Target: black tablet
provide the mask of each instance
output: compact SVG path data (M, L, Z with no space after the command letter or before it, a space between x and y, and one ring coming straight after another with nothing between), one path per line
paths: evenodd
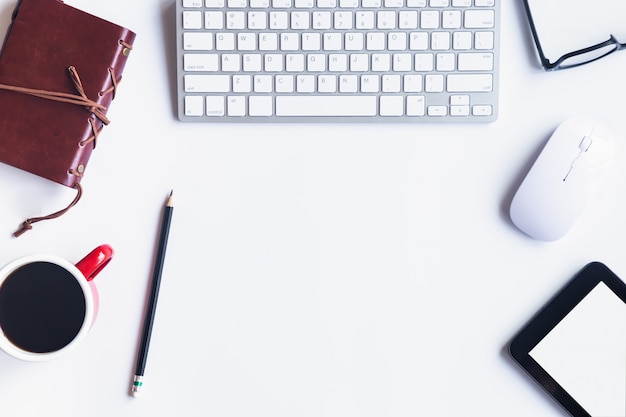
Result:
M595 262L587 265L551 300L547 303L513 339L509 346L510 355L551 395L574 417L626 417L626 284L602 263Z

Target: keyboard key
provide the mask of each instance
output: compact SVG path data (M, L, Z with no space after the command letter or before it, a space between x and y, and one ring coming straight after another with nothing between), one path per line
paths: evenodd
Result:
M467 28L481 29L484 28L493 28L495 23L495 15L493 10L466 10L465 13L465 18L464 27Z
M273 112L272 102L273 100L272 96L250 96L249 99L249 114L252 116L272 116Z
M300 93L313 93L315 90L315 77L311 75L298 75L296 79L296 91Z
M493 69L493 54L489 53L458 53L458 69L461 71L488 71Z
M184 104L185 116L203 116L204 112L203 101L203 96L185 96Z
M272 0L272 7L277 8L289 8L293 5L292 4L291 0Z
M183 7L188 8L198 8L202 7L203 3L203 0L183 0Z
M326 51L340 51L342 48L342 38L341 33L325 33L323 37L323 49Z
M381 116L400 116L404 115L404 97L395 95L397 96L380 96L380 108L379 112Z
M417 29L418 25L418 17L417 11L412 10L408 11L399 11L399 20L398 27L401 29Z
M313 8L315 4L315 0L295 0L294 5L295 8Z
M224 97L220 96L206 96L206 115L208 116L217 117L224 116L225 106L224 101Z
M422 11L420 14L420 27L423 29L435 29L439 28L439 11Z
M322 72L326 70L326 54L309 54L307 57L307 71L312 72Z
M362 4L362 7L367 8L380 8L382 4L382 0L361 0Z
M347 54L330 54L328 57L328 70L332 72L343 72L347 71L348 65L348 58Z
M493 78L492 74L451 74L447 76L447 92L487 92L492 91L493 85Z
M401 76L396 74L388 74L382 76L382 91L386 93L399 93L401 90Z
M243 70L246 72L258 72L262 70L262 56L259 54L243 54Z
M434 32L431 37L431 49L438 51L449 50L451 43L451 36L450 32Z
M348 30L353 28L353 13L350 11L335 11L333 17L334 29L339 31ZM342 35L340 32L335 34L341 37Z
M361 91L365 93L376 93L380 91L380 76L376 74L365 74L360 76Z
M183 64L186 71L218 71L218 55L214 54L185 54L183 57L184 62Z
M367 50L372 51L381 51L385 49L385 34L382 32L369 32L366 37L366 44Z
M371 59L372 63L371 67L373 71L378 72L388 72L391 68L391 56L388 54L372 54Z
M244 75L238 74L233 76L232 81L232 91L236 93L248 93L252 91L252 77L249 75Z
M436 8L437 7L448 7L449 5L449 0L430 0L429 3L430 7Z
M275 81L275 91L279 93L290 93L294 92L294 75L277 75Z
M290 28L296 30L305 30L309 29L310 25L310 13L306 11L297 11L290 14L291 22Z
M378 29L396 29L396 13L393 11L379 11L376 18L377 20L376 24Z
M339 91L342 93L358 93L358 77L355 75L341 75L339 79Z
M348 96L310 96L276 96L276 116L374 116L377 112L377 97L372 95Z
M455 32L453 35L453 50L470 50L472 47L472 32Z
M183 14L183 28L192 30L195 29L202 29L202 16L201 12L197 11L184 11Z
M272 76L268 75L255 75L253 79L253 83L254 85L253 89L255 93L270 93L273 89L273 85Z
M404 6L404 0L384 0L384 4L386 8L399 8Z
M491 116L493 112L493 109L491 105L474 105L472 109L472 114L476 116Z
M468 105L451 105L450 108L450 115L453 116L468 116L470 113L470 106Z
M227 106L228 116L238 117L242 117L246 115L246 105L244 96L229 96L227 99Z
M197 51L204 50L208 51L213 49L213 37L212 33L200 32L187 32L183 34L183 39L184 49L187 51Z
M220 33L216 34L216 40L215 44L216 50L223 51L231 51L235 50L236 43L235 40L235 33L226 32L224 33Z
M326 11L322 12L317 12L313 13L312 18L312 28L319 30L326 30L331 28L331 13Z
M374 12L370 11L361 11L356 14L356 20L355 27L358 29L374 29L375 16Z
M415 60L415 71L422 72L430 72L434 70L434 55L431 53L426 53L422 54L415 54L414 58Z
M283 11L281 12L270 12L269 17L269 25L270 29L277 30L282 30L288 28L288 13Z
M450 96L450 105L453 106L469 106L470 102L470 96L468 95L454 95Z
M205 13L205 20L204 27L207 29L222 29L224 26L224 16L223 12L219 11L209 11Z
M407 72L411 71L412 67L412 58L410 54L404 53L397 53L393 55L393 72Z
M454 10L452 11L444 11L442 14L442 27L445 29L459 29L461 26L461 12L458 10Z
M259 50L264 51L273 51L278 50L278 33L263 33L259 35Z
M232 30L239 30L245 28L245 12L230 12L226 14L226 28Z
M494 48L494 33L490 31L480 31L475 33L475 40L474 45L477 50L490 50Z
M343 8L355 8L359 7L359 0L339 0L340 2L340 7Z
M321 49L321 35L318 31L314 33L307 33L303 34L301 41L302 49L305 51L317 51Z
M230 92L230 77L227 75L193 75L185 75L184 80L185 92L209 93L216 92Z
M238 33L236 40L236 46L239 51L252 51L256 50L257 44L257 40L256 33Z
M425 76L425 92L444 92L444 76L441 74L430 74Z
M403 83L404 89L403 87L404 92L413 93L422 91L422 75L414 74L408 74L403 77Z
M441 53L436 55L436 65L437 71L446 72L453 71L456 67L456 57L454 53Z
M304 54L288 54L286 57L286 71L291 72L303 72L305 67L305 58Z
M337 79L335 75L320 75L318 78L318 82L317 91L324 93L335 93L337 90Z
M408 96L406 99L406 112L407 116L425 116L425 100L424 96Z
M320 8L336 8L337 6L337 0L317 0L317 7Z
M431 105L433 106L428 106L428 107L427 111L429 116L438 117L442 117L447 115L448 111L447 106L439 105Z

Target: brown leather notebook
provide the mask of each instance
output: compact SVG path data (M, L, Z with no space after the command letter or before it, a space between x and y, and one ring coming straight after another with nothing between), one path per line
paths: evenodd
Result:
M16 236L31 228L33 222L61 216L79 200L82 190L80 184L101 129L109 122L105 115L115 95L136 34L127 29L67 5L58 0L19 0L0 53L0 161L66 186L77 189L77 197L68 207L50 215L28 219L17 232Z

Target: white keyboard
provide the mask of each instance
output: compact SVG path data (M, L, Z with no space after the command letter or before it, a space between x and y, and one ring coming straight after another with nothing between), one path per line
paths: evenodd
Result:
M312 122L491 122L497 118L499 51L499 0L177 0L177 65L179 120L191 122Z

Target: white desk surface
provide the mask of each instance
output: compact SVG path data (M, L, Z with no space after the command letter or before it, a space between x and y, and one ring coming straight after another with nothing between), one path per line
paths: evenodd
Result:
M11 234L26 216L39 215L72 199L73 191L4 165L0 166L0 264L29 253L48 252L76 261L99 243L112 244L117 257L97 278L101 299L99 318L85 342L70 354L48 363L25 363L0 353L0 416L147 416L156 415L242 417L564 416L564 412L508 358L506 343L545 301L589 261L599 260L626 278L626 158L624 114L626 52L619 52L593 64L561 72L545 73L538 65L520 1L502 2L500 119L488 125L326 124L183 124L175 118L174 0L67 0L68 4L132 29L138 34L118 95L109 112L111 124L105 128L84 179L85 194L80 204L58 220L35 224L34 229L16 240ZM507 214L511 196L549 135L562 120L575 115L598 117L616 129L618 153L610 175L573 231L558 242L540 243L525 236L512 225ZM176 204L142 399L133 399L129 394L162 207L169 190L174 189ZM0 9L6 22L15 2L2 0Z

